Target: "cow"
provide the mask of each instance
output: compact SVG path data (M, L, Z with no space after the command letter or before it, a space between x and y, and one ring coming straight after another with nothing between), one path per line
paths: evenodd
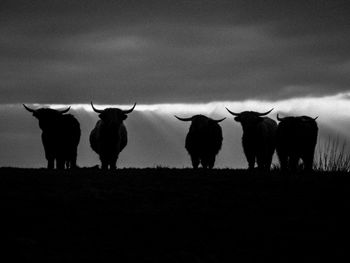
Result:
M282 118L277 115L277 118L279 122L276 135L276 149L280 164L281 170L287 170L296 171L300 158L303 162L304 170L311 171L313 167L314 154L317 141L318 131L318 127L316 121L318 117L314 118L307 116L291 116Z
M76 168L77 153L77 149L80 139L81 134L80 125L77 119L72 114L65 114L71 109L69 108L62 110L58 110L47 108L32 109L23 104L24 108L28 111L32 113L34 117L38 119L40 129L43 131L41 136L47 162L47 169L54 169L56 164L56 169L72 168Z
M248 169L253 170L256 162L259 170L265 171L269 171L271 166L273 156L275 149L275 136L277 128L277 123L270 118L264 116L270 113L273 109L266 112L262 113L251 111L245 111L238 113L233 112L226 108L229 113L235 116L234 120L240 123L242 127L243 131L242 142L243 149L248 163Z
M127 131L125 126L123 122L127 118L127 114L131 113L134 109L136 105L136 102L131 109L127 110L123 110L116 108L107 108L103 110L97 109L94 106L92 102L91 103L92 109L97 113L99 113L100 120L98 120L93 130L91 131L89 139L92 150L96 152L99 156L102 165L101 169L106 170L110 169L112 170L116 169L116 163L120 153L127 145Z
M191 158L193 168L196 169L198 168L199 164L201 164L203 168L207 168L212 169L214 166L216 156L221 148L223 139L222 130L219 124L222 121L226 118L224 118L217 120L212 119L203 115L195 115L191 117L187 118L181 118L175 115L178 120L188 122L186 121L191 121L191 124L185 140L185 147L189 154Z

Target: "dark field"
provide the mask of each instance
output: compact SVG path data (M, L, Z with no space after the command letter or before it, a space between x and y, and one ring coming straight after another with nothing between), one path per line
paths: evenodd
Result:
M146 262L235 262L267 262L274 259L283 262L313 262L323 259L338 262L350 253L349 242L350 176L343 174L317 173L313 174L281 174L277 172L269 174L250 173L238 170L193 171L189 169L125 169L107 173L91 169L82 169L71 172L48 171L39 169L13 169L1 168L0 172L1 220L2 257L9 256L14 260L56 262L83 261Z

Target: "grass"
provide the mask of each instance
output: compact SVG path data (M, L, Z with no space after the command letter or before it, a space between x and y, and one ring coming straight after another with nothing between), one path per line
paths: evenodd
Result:
M342 141L338 137L329 137L321 145L319 140L316 147L314 161L313 170L317 172L345 173L350 172L350 155L346 140ZM280 163L273 163L270 171L280 171ZM303 165L302 160L299 159L298 170L303 170Z
M73 171L49 171L45 169L0 169L0 205L2 220L0 241L4 242L2 257L10 255L14 261L29 262L102 262L106 261L127 262L268 262L274 260L281 262L315 262L323 259L336 261L348 253L348 245L341 240L349 235L346 229L349 220L350 198L350 176L330 176L333 172L319 172L304 176L306 174L283 174L277 171L269 173L249 172L245 170L219 169L210 170L176 169L125 169L109 172L91 169L80 169Z
M316 148L316 154L314 164L314 170L317 171L340 172L350 172L350 155L347 149L347 143L345 140L341 142L338 136L334 138L330 137L321 145Z

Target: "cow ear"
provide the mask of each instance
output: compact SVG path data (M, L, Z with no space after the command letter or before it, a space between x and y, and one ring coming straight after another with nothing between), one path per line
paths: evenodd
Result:
M125 114L122 116L122 120L128 119L126 118L129 117Z
M234 118L235 121L240 122L241 120L239 116L238 116Z
M258 122L262 122L264 119L264 117L258 117Z
M104 121L105 119L105 114L103 113L101 113L98 115L100 119Z

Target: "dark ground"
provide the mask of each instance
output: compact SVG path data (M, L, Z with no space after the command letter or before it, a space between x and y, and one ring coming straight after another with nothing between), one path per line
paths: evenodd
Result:
M48 171L43 169L21 169L1 168L0 181L1 239L4 243L0 257L10 256L14 260L44 262L90 261L139 262L235 262L268 262L272 260L283 262L315 262L324 259L335 262L350 258L349 238L350 176L346 174L317 173L313 174L260 174L237 170L194 171L189 169L125 169L107 173L90 169L82 169L71 172Z

